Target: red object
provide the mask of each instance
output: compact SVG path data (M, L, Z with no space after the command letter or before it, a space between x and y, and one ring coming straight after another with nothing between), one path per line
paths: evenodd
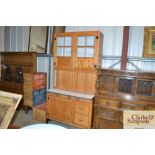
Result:
M47 84L46 79L46 74L44 73L36 73L38 74L34 74L33 81L33 89L37 90L46 88L46 82Z

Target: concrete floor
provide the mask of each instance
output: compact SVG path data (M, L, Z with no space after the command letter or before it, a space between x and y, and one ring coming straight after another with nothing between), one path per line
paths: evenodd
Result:
M32 110L29 110L27 114L25 112L22 108L21 110L17 110L13 118L12 123L18 126L23 127L34 124L36 124L41 123L39 122L35 120L34 121L32 117L33 113ZM72 126L62 123L54 121L50 121L49 119L48 124L54 124L59 125L65 127L69 129L77 129L76 127Z

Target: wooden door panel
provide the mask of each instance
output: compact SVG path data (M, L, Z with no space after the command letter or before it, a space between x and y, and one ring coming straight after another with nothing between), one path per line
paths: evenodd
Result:
M77 72L73 71L61 70L56 70L56 83L55 88L62 89L62 90L66 90L75 91L76 90L77 76Z
M95 94L95 90L96 80L97 76L96 78L96 73L90 72L82 72L78 71L77 84L77 91L90 94Z

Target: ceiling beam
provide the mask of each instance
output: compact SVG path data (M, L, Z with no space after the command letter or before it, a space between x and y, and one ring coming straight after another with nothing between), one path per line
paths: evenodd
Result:
M129 34L129 26L124 26L123 35L123 40L122 49L121 64L121 70L126 70L127 62L128 48Z

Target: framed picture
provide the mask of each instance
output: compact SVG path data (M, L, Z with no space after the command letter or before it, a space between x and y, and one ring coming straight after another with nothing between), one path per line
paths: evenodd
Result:
M32 26L30 27L29 42L29 46L28 51L40 53L46 53L47 46L48 32L48 27L46 26Z
M144 51L143 56L146 57L155 57L155 27L145 27L144 38Z

